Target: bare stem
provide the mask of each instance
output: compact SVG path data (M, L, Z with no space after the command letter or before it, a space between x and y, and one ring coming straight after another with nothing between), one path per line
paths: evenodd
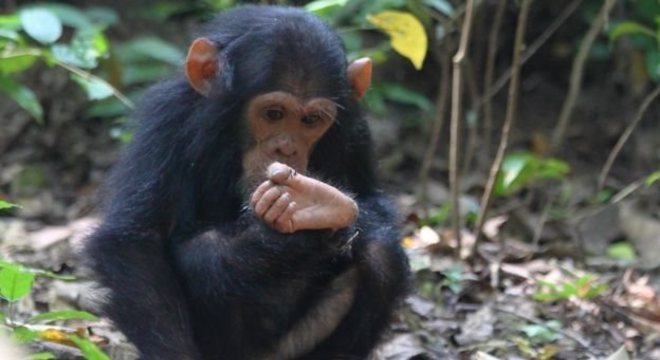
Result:
M478 254L478 245L482 235L482 231L489 208L496 179L506 151L508 147L510 133L517 114L517 110L519 86L522 63L522 52L527 20L531 4L531 0L523 0L521 6L518 18L513 52L512 73L512 78L509 87L506 116L502 130L502 134L496 155L491 167L489 177L482 197L479 215L478 217L476 231L475 250L474 254Z
M474 0L467 0L464 20L458 49L453 58L452 97L449 158L450 168L450 184L452 200L452 227L457 240L457 254L460 254L462 246L461 235L461 225L459 196L460 192L458 158L461 109L462 91L462 66L466 57L472 24L474 5Z
M111 88L112 94L126 106L132 110L134 106L133 102L129 99L122 93L118 89L111 85L101 78L94 75L88 72L62 62L58 61L57 60L56 64L61 67L72 73L77 75L87 80L101 81L105 83Z
M627 127L611 151L600 173L598 181L598 187L601 191L603 187L608 174L616 158L631 135L644 116L644 115L649 107L656 99L660 94L660 84L651 93L646 96L631 123Z
M585 36L573 61L570 78L569 90L561 109L559 117L551 139L551 150L556 151L563 141L567 126L580 93L587 57L597 37L602 30L608 18L609 14L616 0L605 0L597 16L594 20Z

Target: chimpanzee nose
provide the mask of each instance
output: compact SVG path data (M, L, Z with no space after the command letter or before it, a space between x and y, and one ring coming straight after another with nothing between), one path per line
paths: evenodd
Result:
M278 139L275 150L276 155L284 157L291 157L296 154L296 150L295 145L292 139L288 137L282 137Z

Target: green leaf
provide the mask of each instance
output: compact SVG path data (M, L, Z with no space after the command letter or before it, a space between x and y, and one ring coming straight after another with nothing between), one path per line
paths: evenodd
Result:
M58 40L62 34L62 24L57 16L56 16L49 10L37 8L30 9L27 9L20 12L20 18L23 29L29 36L41 43L46 44L52 43Z
M655 34L653 30L643 25L636 22L630 21L626 21L617 25L610 31L609 36L610 41L615 42L621 35L637 34L649 36L655 39Z
M79 29L93 29L94 25L85 14L77 8L73 6L62 3L41 3L30 7L27 9L41 9L49 11L57 17L59 21L65 25Z
M0 15L0 29L13 30L20 30L21 28L21 22L19 16L15 14L10 14L12 15Z
M56 274L52 272L44 270L25 267L21 265L10 262L0 259L0 269L5 268L9 268L14 269L17 271L30 273L39 276L48 277L54 279L66 281L75 280L77 277L70 275L64 275Z
M76 335L70 335L70 340L80 349L87 360L110 360L110 358L104 353L92 342L88 339L80 337Z
M562 337L557 331L561 327L561 323L557 321L549 321L544 324L545 325L533 324L523 326L520 330L531 340L535 343L545 343L555 341Z
M348 0L317 0L309 3L304 7L306 10L318 16L322 17L326 17L333 13L333 12L346 5Z
M632 262L636 260L636 255L635 250L631 244L627 242L618 242L608 246L607 251L607 255L611 258L627 262Z
M453 17L455 15L455 11L453 5L449 1L445 0L423 0L422 2L426 5L449 17Z
M500 172L497 179L495 187L495 196L501 196L511 192L530 180L532 176L532 169L539 166L536 158L530 153L521 152L509 154L503 160Z
M27 87L14 81L7 77L0 76L0 90L9 96L15 101L34 118L36 119L39 124L43 123L43 110L35 94Z
M115 47L116 53L119 59L124 63L137 62L151 60L156 60L173 65L178 66L183 62L184 55L180 50L169 43L155 37L143 37L125 43Z
M25 271L19 268L6 267L1 269L0 270L0 296L11 302L16 301L28 294L31 290L34 278L34 274Z
M38 60L41 52L37 49L24 48L26 49L14 49L2 52L0 52L0 74L6 75L23 71L29 68Z
M0 324L4 324L6 321L6 314L4 312L0 312Z
M61 44L56 44L51 47L51 52L53 56L57 61L80 68L87 69L94 69L98 64L97 59L96 61L97 56L90 56L80 49L69 45Z
M45 323L53 321L79 320L96 321L99 319L96 316L88 312L84 311L65 310L63 311L54 311L40 314L35 316L28 320L28 323L36 323L38 322Z
M0 201L0 210L2 210L14 208L19 207L18 205L14 204L1 200Z
M495 195L498 196L509 194L540 179L556 179L564 177L570 171L568 164L560 160L552 158L548 159L544 159L530 152L515 152L506 155L502 164L501 169L495 184Z
M645 181L646 186L649 187L651 186L660 180L660 171L655 171L657 172L654 172L647 177Z
M85 78L76 74L72 74L71 78L81 86L88 96L89 100L97 100L107 98L113 95L113 89L111 85L104 80L95 77L91 78Z
M17 42L20 38L20 36L18 32L14 30L0 28L0 38L8 39L14 42ZM1 46L0 46L1 49L3 47Z
M14 341L20 344L24 344L36 340L39 336L38 332L27 328L23 326L19 326L12 331L11 338Z
M38 353L32 354L27 357L28 360L56 360L57 358L53 353L47 352L42 352Z

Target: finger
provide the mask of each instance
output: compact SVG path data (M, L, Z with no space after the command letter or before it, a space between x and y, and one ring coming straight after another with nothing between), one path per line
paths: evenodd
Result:
M274 223L287 208L291 202L291 198L288 193L284 192L272 205L266 212L263 217L263 220L270 224L274 224Z
M285 164L277 162L275 162L268 166L267 177L273 182L277 184L283 184L288 178L292 176L295 172L292 168Z
M273 187L276 186L272 181L268 180L267 180L257 187L257 188L253 193L250 199L250 205L254 208L257 202L262 198L265 193Z
M279 216L275 222L275 226L280 232L285 233L292 233L296 231L293 220L293 216L297 209L297 205L295 201L291 201L286 208L283 213Z
M260 198L255 205L254 210L257 215L262 218L266 212L281 195L282 195L283 191L279 186L274 186L265 192L261 198Z

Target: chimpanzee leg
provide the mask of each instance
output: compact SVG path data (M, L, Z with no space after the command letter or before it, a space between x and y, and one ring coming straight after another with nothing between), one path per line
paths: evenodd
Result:
M381 338L391 320L392 313L395 307L406 293L409 286L409 269L407 259L405 255L395 239L385 240L368 237L380 234L370 234L357 240L353 247L353 254L358 271L358 282L352 308L338 327L329 338L324 341L315 351L304 358L309 360L322 359L366 359L375 345Z

